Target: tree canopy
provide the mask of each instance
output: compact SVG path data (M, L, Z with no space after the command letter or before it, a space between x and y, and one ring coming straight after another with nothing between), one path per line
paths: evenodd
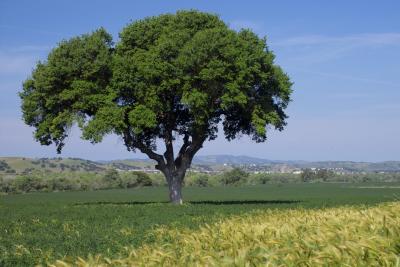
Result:
M151 17L131 23L122 30L117 43L113 43L111 35L103 28L62 42L50 52L46 61L38 63L31 76L24 82L21 94L23 117L28 125L35 127L35 138L43 145L55 144L59 153L62 149L70 129L75 123L82 129L82 137L94 143L101 142L105 135L114 133L121 136L128 150L139 150L157 162L156 167L164 173L171 188L172 184L179 187L194 156L206 140L215 140L220 124L226 139L231 140L241 135L249 135L256 142L265 142L269 126L281 131L286 124L285 109L290 101L291 89L290 79L274 61L274 56L267 46L265 38L260 38L249 29L233 31L216 15L191 10ZM175 154L173 144L178 136L182 137L182 147ZM157 153L157 139L165 143L165 154Z

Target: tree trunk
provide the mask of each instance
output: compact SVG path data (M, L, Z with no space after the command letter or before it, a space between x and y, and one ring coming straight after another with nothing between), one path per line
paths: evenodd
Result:
M168 179L167 177L169 188L169 195L171 203L179 205L183 203L182 198L182 179L180 179L177 177L169 177Z

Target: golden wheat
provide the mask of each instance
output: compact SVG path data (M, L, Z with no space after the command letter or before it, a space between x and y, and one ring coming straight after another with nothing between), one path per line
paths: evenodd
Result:
M101 256L89 257L85 259L79 258L73 261L60 260L50 266L58 267L65 266L78 266L82 267L97 266L400 266L400 203L396 202L372 207L345 207L316 210L295 209L289 210L270 210L253 213L247 216L236 216L211 225L206 225L194 232L187 229L174 229L160 228L152 233L156 239L154 243L129 251L128 256L118 259L108 259Z

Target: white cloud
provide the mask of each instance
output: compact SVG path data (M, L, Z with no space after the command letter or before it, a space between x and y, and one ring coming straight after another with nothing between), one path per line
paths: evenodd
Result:
M343 36L334 36L312 35L301 36L282 39L272 39L269 45L274 50L280 51L280 55L285 55L282 57L278 57L278 60L282 61L288 65L296 64L302 66L306 65L311 66L316 64L323 63L345 57L349 55L360 55L359 51L365 51L377 48L384 49L397 49L400 45L400 33L370 33L366 34L355 34Z
M32 33L37 34L55 36L65 36L65 34L58 32L51 31L35 28L24 27L9 25L0 25L0 29L12 31L19 31Z
M400 85L397 83L392 82L388 81L384 81L367 78L362 77L358 77L351 75L346 75L335 73L331 73L316 71L309 70L302 68L291 68L297 72L302 72L308 74L316 75L321 76L338 79L343 80L348 80L360 82L365 83L370 83L388 86L400 89Z
M52 48L50 46L44 45L24 45L20 46L7 48L0 48L1 51L17 52L39 52L48 51Z
M21 46L5 48L5 47L0 48L0 75L8 76L13 75L29 75L29 74L36 63L42 58L44 53L51 49L47 46L42 45L38 46L24 45L26 46Z
M348 45L357 46L380 45L400 45L400 33L369 33L365 34L356 34L344 36L339 36L335 37L319 35L310 35L294 37L274 42L273 43L274 46L300 46L304 45L308 46L313 45Z
M37 60L33 55L11 55L0 52L0 74L4 75L25 74L29 73L29 72L32 68Z

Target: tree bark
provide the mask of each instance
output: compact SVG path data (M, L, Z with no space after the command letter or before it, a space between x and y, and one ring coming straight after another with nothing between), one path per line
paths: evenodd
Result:
M178 177L174 176L175 177L167 177L169 189L169 193L170 201L171 203L179 205L183 204L182 197L182 184L183 180Z

